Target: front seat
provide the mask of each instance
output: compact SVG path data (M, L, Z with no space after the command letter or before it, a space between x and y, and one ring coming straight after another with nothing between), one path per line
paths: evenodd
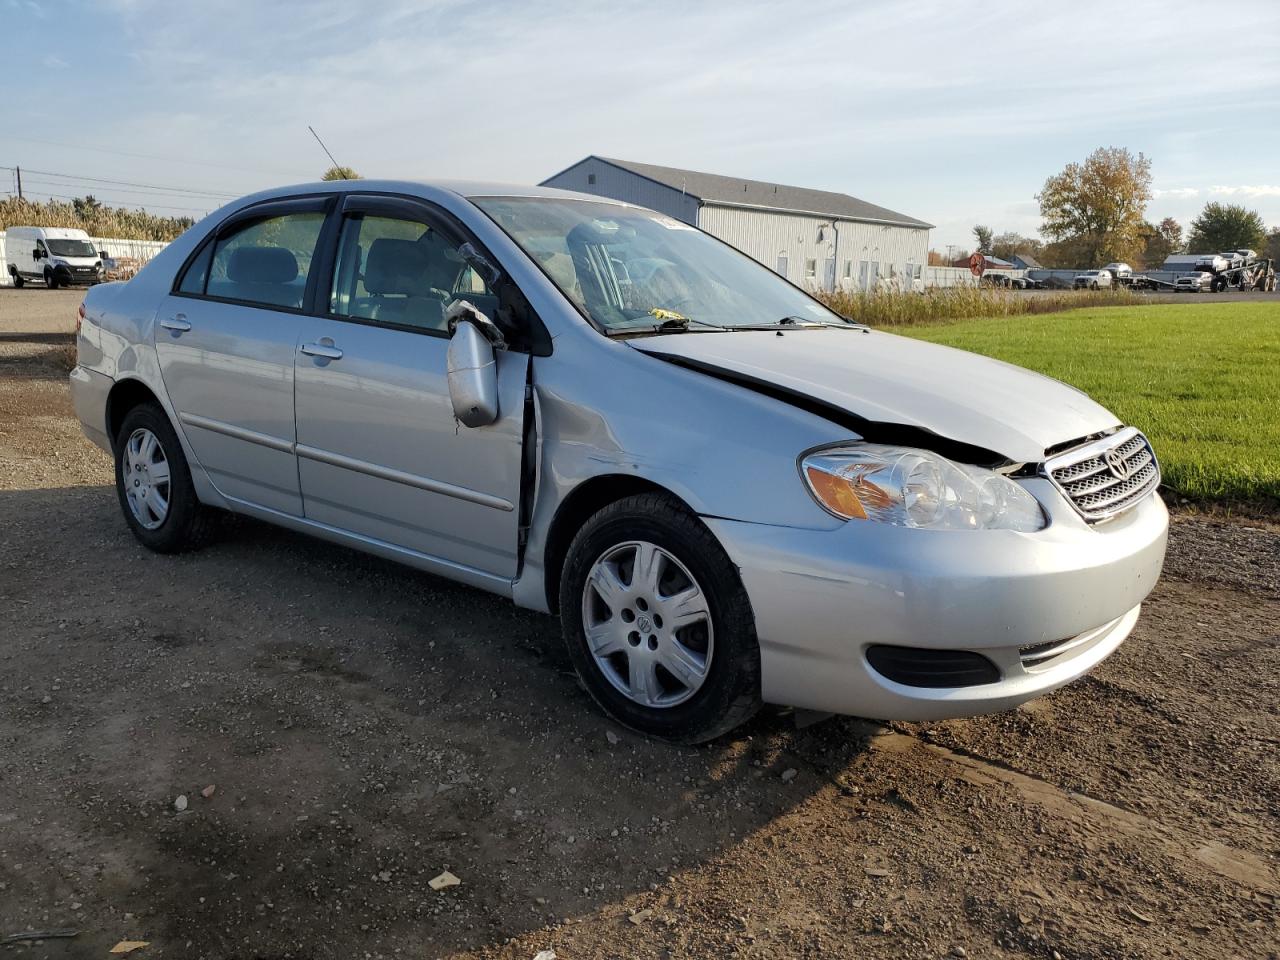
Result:
M354 314L382 322L428 329L445 330L445 293L432 286L432 274L429 249L418 241L390 238L378 238L372 242L366 259L363 283L368 296L356 300Z

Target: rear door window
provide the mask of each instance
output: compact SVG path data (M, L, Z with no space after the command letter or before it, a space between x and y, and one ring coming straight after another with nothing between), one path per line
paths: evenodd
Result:
M254 221L216 240L204 292L211 297L267 306L300 310L303 306L308 278L326 215L322 212L297 212Z

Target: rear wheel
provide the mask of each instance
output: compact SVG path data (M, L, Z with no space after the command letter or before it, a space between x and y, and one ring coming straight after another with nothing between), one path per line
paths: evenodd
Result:
M1092 283L1091 284L1091 289L1095 291L1099 290L1099 285L1096 281Z
M214 516L197 498L181 445L166 415L158 406L149 403L136 406L126 415L115 440L116 480L118 497L126 522L137 539L150 549L162 553L174 553L198 548L206 541L213 528Z
M644 733L673 742L696 743L712 739L746 721L760 706L759 650L749 600L733 565L705 524L678 501L662 494L643 494L607 506L589 519L571 544L561 580L560 606L566 644L579 676L596 702L618 722Z
M22 289L25 284L25 279L19 274L15 272L12 276L13 285L17 289Z

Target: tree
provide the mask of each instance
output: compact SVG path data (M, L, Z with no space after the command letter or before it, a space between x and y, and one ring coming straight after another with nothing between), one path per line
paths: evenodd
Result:
M1170 256L1183 251L1183 231L1181 226L1173 217L1166 217L1158 225L1144 224L1145 243L1141 258L1146 269L1153 269L1161 265Z
M1009 260L1018 255L1031 256L1039 260L1043 244L1038 240L1025 237L1015 232L1009 231L994 236L991 247L991 253L1000 259Z
M361 179L361 177L352 167L336 165L331 167L323 173L321 180L326 181L349 180Z
M91 219L98 210L101 209L101 203L91 194L81 198L73 198L72 205L78 217L82 219Z
M1209 253L1242 249L1260 250L1266 243L1267 233L1263 220L1259 213L1238 205L1209 202L1191 225L1190 247L1195 252Z
M982 225L975 225L972 230L976 241L976 251L985 255L992 253L993 236L994 232L990 227Z
M1108 262L1135 259L1143 246L1143 214L1151 196L1151 161L1139 152L1136 157L1125 148L1107 147L1096 150L1082 163L1070 163L1059 173L1048 178L1037 197L1043 222L1041 233L1057 243L1066 243L1083 258L1075 267L1098 267Z
M1280 261L1280 228L1277 228L1268 234L1264 250L1264 256L1276 261Z

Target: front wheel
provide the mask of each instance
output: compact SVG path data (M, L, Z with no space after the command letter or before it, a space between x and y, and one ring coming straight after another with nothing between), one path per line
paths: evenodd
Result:
M673 497L643 493L607 506L589 519L570 546L561 581L560 608L566 644L579 676L596 702L615 720L642 733L674 742L697 743L712 739L748 720L760 707L760 661L750 602L733 564L703 522Z
M126 521L136 538L149 549L162 553L176 553L201 547L212 530L214 519L211 511L199 503L179 440L164 412L152 403L134 407L126 416L115 440L116 478L118 498Z
M58 288L58 283L53 271L47 271L45 274L45 280L47 289L54 290Z

